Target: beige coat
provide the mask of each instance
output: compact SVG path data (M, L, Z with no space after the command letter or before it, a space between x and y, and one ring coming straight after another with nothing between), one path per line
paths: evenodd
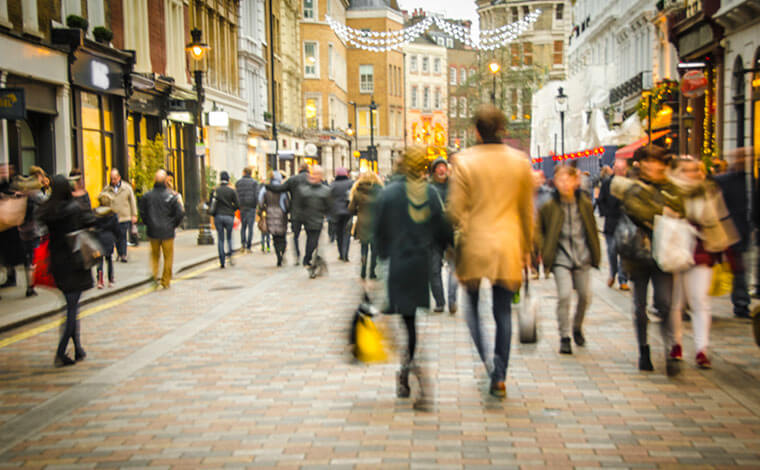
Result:
M112 210L117 214L119 222L130 222L132 217L137 217L137 207L133 190L131 186L126 181L122 180L118 191L115 190L111 184L107 185L102 192L110 194L113 199L111 206Z
M526 155L505 145L497 144L486 144L477 146L457 154L450 182L448 209L449 217L457 231L456 246L456 274L460 281L472 287L483 277L514 292L521 285L523 261L530 252L534 227L533 216L533 183L530 163Z

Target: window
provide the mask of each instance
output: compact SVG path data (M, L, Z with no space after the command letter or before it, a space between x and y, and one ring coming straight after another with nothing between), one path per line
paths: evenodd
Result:
M457 84L457 69L454 67L450 67L449 72L449 82L452 86Z
M445 39L444 38L439 36L439 37L436 38L436 43L440 46L444 47L445 41Z
M467 117L468 112L467 105L467 99L464 97L460 97L459 102L460 109L459 114L459 116L463 118Z
M517 7L513 7L512 6L511 11L512 22L518 22L519 20L519 12Z
M436 88L434 96L434 109L438 110L441 109L441 92L440 88Z
M523 61L524 65L533 65L532 47L532 43L526 42L527 43L523 43Z
M418 87L416 86L412 86L411 89L411 108L415 109L418 108Z
M509 117L513 120L517 119L518 109L518 90L515 88L510 88L510 102L509 107L511 116Z
M472 69L471 67L469 76L472 78L473 77L475 77L476 73L476 71L473 67ZM476 87L477 85L477 80L473 80L470 85L473 87Z
M304 42L304 76L308 78L319 78L318 57L318 44L315 42Z
M416 55L412 55L411 57L410 55L410 63L409 67L411 72L417 72L417 66L418 60Z
M460 69L459 80L460 84L464 84L466 82L467 78L467 71L464 67Z
M532 97L531 90L525 87L522 91L522 106L523 118L530 121L532 112Z
M423 109L425 110L429 110L430 108L430 89L429 87L425 87L423 93Z
M523 6L522 11L523 9L523 17L527 17L530 13L530 7L526 5L527 6Z
M564 8L564 4L562 3L557 3L555 6L555 19L558 20L562 20L563 18Z
M440 58L436 58L435 57L434 62L433 70L435 74L440 74L441 72L441 60Z
M358 113L358 124L357 135L360 137L366 137L370 136L370 123L369 108L360 109ZM372 122L375 137L379 135L379 117L376 109L373 113Z
M328 44L328 78L333 79L334 79L334 48L333 44Z
M562 40L554 41L553 54L553 65L563 65L563 49L564 45Z
M515 43L511 43L513 44L510 44L511 66L513 67L517 67L521 64L520 63L519 44Z
M423 56L422 60L421 69L422 73L429 73L429 57L425 56Z
M315 15L314 14L316 9L315 6L315 0L303 0L303 19L314 19Z
M447 38L446 41L446 47L449 48L453 48L453 39L451 38Z
M457 113L457 97L453 96L450 99L449 113L450 117L456 117Z
M320 101L318 97L306 97L304 109L304 114L306 121L306 128L311 129L319 129L319 116L320 118L319 101Z
M373 65L360 65L359 70L360 80L360 93L374 93L374 69Z
M82 147L81 152L84 165L83 171L86 190L91 194L99 194L107 180L107 176L112 166L113 159L114 117L111 106L111 95L100 95L81 91L81 126L77 129L81 134Z

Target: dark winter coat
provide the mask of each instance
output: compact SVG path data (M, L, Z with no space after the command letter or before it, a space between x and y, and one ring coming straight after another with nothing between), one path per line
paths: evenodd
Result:
M737 231L741 238L737 248L741 251L746 250L750 239L751 231L749 216L749 209L748 196L745 172L729 172L715 177L714 179L722 191L723 197Z
M53 204L46 204L41 207L39 212L41 221L46 224L49 234L50 268L58 289L65 293L84 291L93 287L93 280L91 270L83 268L79 255L74 254L67 239L67 234L92 226L97 222L92 211L83 209L80 203L74 199L70 199Z
M331 216L334 218L350 215L349 206L350 192L354 182L346 176L338 176L330 186L330 190L332 202L332 207Z
M296 199L298 206L294 205L294 213L297 211L300 215L299 221L302 222L307 230L321 230L323 223L325 217L329 216L332 206L330 192L330 188L320 183L316 184L309 183L299 187L295 193L299 195Z
M4 265L13 266L24 263L24 248L19 233L19 229L15 226L0 232L0 263ZM6 196L11 196L17 192L12 189L10 181L7 180L0 182L0 193Z
M114 211L109 208L99 208L95 210L96 220L95 226L96 230L97 238L102 248L102 254L107 257L112 255L120 230L118 217Z
M301 195L299 188L308 185L308 178L309 174L308 170L304 170L289 178L288 180L281 184L267 184L266 189L278 193L284 192L286 191L290 193L291 199L291 205L292 209L291 214L291 218L293 222L302 222L303 217L300 211L302 206L300 199Z
M213 199L214 197L216 200L216 205L215 212L211 215L216 216L222 215L234 216L236 211L240 208L240 204L237 192L227 184L222 184L214 189Z
M265 217L268 233L274 236L284 236L287 232L287 214L282 208L280 202L280 195L272 191L266 191L264 194L263 201L259 209L266 212Z
M175 230L180 224L184 216L184 210L176 194L167 189L166 185L156 183L151 191L148 192L140 198L139 205L139 211L142 219L146 226L147 232L147 236L152 239L167 240L175 237Z
M612 236L619 221L623 214L623 209L621 201L610 193L611 182L614 177L610 176L602 180L598 197L597 202L600 214L604 219L603 234Z
M559 194L555 191L553 197L542 206L538 213L537 222L538 226L536 231L537 245L541 251L545 270L549 272L553 269L559 245L560 235L564 221L565 214L562 209ZM601 250L597 227L590 198L585 191L578 190L575 195L585 234L585 242L591 255L591 266L598 268L601 258Z
M379 184L375 184L365 181L361 181L356 184L352 190L352 194L349 206L349 211L357 216L355 232L355 237L359 239L362 243L371 243L373 238L373 220L377 198L382 188Z
M406 192L406 181L392 182L381 192L376 204L374 227L375 244L381 259L389 259L388 294L391 311L406 316L413 316L417 308L429 308L429 287L431 276L431 257L434 250L442 249L453 242L453 232L444 215L444 210L434 189L428 184L427 189L428 195L426 205L430 206L430 216L425 222L417 223L409 216L409 203Z
M235 187L241 209L255 209L257 205L258 193L259 195L258 184L251 176L245 175L235 183Z

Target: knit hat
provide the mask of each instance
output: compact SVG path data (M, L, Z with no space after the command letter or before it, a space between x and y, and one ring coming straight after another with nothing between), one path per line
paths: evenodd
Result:
M442 157L439 157L433 161L430 167L430 173L434 173L436 171L436 167L440 164L448 165L447 160Z
M228 172L226 171L222 171L220 174L220 181L225 182L229 182L230 180L230 176Z

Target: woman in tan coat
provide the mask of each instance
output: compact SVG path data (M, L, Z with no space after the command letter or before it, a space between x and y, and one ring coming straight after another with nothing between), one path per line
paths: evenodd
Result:
M530 256L533 225L533 183L531 169L527 156L501 143L503 137L506 121L500 110L490 106L480 108L475 117L479 145L458 154L451 178L448 208L450 219L457 231L456 244L456 275L467 290L470 302L467 320L470 331L481 358L489 371L491 380L491 394L500 397L506 396L504 383L508 364L511 335L511 297L521 286L523 266ZM493 368L489 367L478 317L479 284L484 277L493 284L493 311L496 327Z

